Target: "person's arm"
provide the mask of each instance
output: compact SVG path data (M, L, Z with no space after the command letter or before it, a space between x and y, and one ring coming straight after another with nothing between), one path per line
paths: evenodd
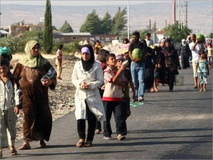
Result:
M95 81L88 84L89 85L89 89L95 89L101 86L102 86L103 82L104 84L103 71L100 63L96 62L98 63L94 63L97 64L96 73Z
M79 66L77 61L74 66L73 71L71 78L73 84L76 88L80 88L83 81L83 79L79 79L78 76L78 74L77 74L79 71L78 72Z
M193 51L194 51L199 41L198 40L197 38L194 44L194 45L191 46L193 47L189 48Z
M19 109L22 109L22 91L18 82L16 81L14 84L14 97L15 103L14 112L17 116L19 113Z
M132 50L133 47L133 44L130 44L129 49L129 56L131 59L132 60L133 60L132 53L133 48Z
M116 74L112 79L112 82L117 84L121 84L120 83L118 80L119 75L120 75L125 68L126 67L122 65L118 70Z

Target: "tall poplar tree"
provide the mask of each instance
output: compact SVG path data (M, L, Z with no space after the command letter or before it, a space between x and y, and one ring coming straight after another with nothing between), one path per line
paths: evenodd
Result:
M51 5L50 0L46 0L46 9L44 17L45 18L44 21L44 25L43 46L45 52L49 54L51 53L52 49L53 39L52 24L52 20Z

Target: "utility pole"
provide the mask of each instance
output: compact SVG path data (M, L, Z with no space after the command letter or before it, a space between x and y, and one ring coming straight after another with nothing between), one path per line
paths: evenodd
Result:
M176 22L176 0L172 0L172 24L175 24Z
M151 19L149 19L149 31L151 35Z
M178 22L180 22L180 0L178 0Z
M186 1L185 3L186 11L185 15L186 14L185 20L185 24L187 28L188 26L188 2Z
M127 36L129 40L130 37L129 33L130 35L130 22L129 18L130 20L129 13L130 15L129 8L129 0L127 2Z

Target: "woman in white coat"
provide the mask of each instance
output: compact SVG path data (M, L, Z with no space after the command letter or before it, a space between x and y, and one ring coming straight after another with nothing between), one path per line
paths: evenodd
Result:
M77 129L79 137L79 140L76 145L78 147L88 147L92 146L92 142L94 137L96 123L96 119L100 121L104 121L105 119L105 114L103 105L100 94L98 88L102 85L103 85L104 80L103 79L103 72L100 63L95 61L94 56L94 52L92 46L88 45L83 45L82 49L81 50L81 60L77 62L74 66L74 69L72 75L72 82L76 88L75 97L75 114L77 121ZM88 125L87 138L85 132L86 128L86 118L88 121Z

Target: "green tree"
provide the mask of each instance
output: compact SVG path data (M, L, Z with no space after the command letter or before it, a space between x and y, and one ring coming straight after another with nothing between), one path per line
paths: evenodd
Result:
M174 43L180 43L182 39L184 39L190 34L192 30L187 27L188 26L183 26L177 22L176 23L165 28L165 34L166 36L170 36L173 39Z
M89 32L91 34L100 34L101 32L101 21L95 10L93 10L91 14L88 14L88 15L85 22L84 23L81 27L80 30L80 32Z
M145 39L146 38L146 34L150 32L150 30L148 29L144 29L146 30L141 30L137 31L140 33L140 39Z
M28 31L23 34L23 40L24 38L26 42L30 40L35 40L39 42L41 44L42 44L43 38L43 31L35 30L31 31Z
M127 17L127 10L125 7L122 11L120 7L119 6L118 10L112 20L112 26L111 33L114 34L118 34L122 32L122 30L126 29Z
M69 23L68 23L66 19L63 25L59 30L60 32L64 33L68 33L73 32L73 30Z
M54 26L52 26L52 30L59 30Z
M104 34L109 34L112 28L112 23L111 14L110 16L109 12L106 12L105 16L104 17L101 21L101 33Z
M52 50L53 39L52 24L52 20L51 5L50 0L46 0L46 8L44 18L45 16L44 24L43 41L43 46L44 50L46 53L50 54Z
M213 38L213 33L211 33L206 37L210 38Z

